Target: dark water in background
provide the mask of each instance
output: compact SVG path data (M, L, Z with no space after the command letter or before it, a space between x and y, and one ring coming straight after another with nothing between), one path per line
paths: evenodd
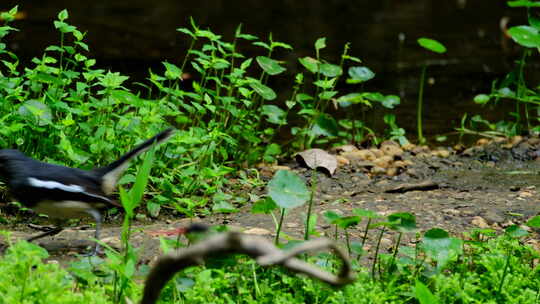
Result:
M511 18L510 25L517 25L526 23L524 9L508 9L505 1L465 0L382 0L378 1L354 0L281 0L269 1L247 0L203 0L193 1L157 0L152 2L145 0L113 0L76 1L70 0L4 1L0 4L2 11L18 3L20 11L26 12L27 17L14 23L20 32L9 37L10 46L24 60L40 55L44 47L58 42L59 37L51 24L61 9L68 8L70 15L69 22L87 33L87 40L93 57L97 59L100 66L124 73L137 80L143 79L149 69L160 70L162 61L181 62L188 43L186 36L175 31L179 27L188 26L191 15L201 27L210 27L214 32L231 38L238 23L243 23L245 32L264 37L271 31L275 40L286 42L296 47L293 52L278 53L278 58L289 60L288 71L295 72L298 67L294 58L313 55L313 42L320 37L327 37L327 46L322 55L336 62L346 41L352 43L351 55L360 57L378 76L365 85L363 90L372 91L379 90L386 94L396 94L402 96L402 104L397 111L399 125L404 126L411 135L416 134L415 121L416 103L421 64L427 59L432 63L427 73L435 82L425 88L425 134L430 135L448 132L458 125L462 115L466 112L473 114L480 113L494 119L503 117L511 107L501 107L492 113L472 103L472 96L489 90L492 81L510 71L521 52L512 42L504 39L499 27L500 18L506 16ZM418 47L416 39L423 36L434 38L444 43L449 51L443 55L432 54ZM272 87L287 89L291 82L283 84L277 83ZM375 111L371 117L382 117L383 112ZM537 58L532 57L532 67Z

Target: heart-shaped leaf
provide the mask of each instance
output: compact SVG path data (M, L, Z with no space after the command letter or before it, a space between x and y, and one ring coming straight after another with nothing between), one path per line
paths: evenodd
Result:
M446 265L450 261L458 256L462 253L462 249L463 241L459 239L448 236L450 235L445 230L437 228L433 228L425 232L422 242L422 247L426 254L431 258L437 262L438 269L440 269Z
M317 136L321 135L326 136L336 136L338 132L338 125L334 118L327 114L322 114L317 117L315 121L314 125L311 131L313 136Z
M294 172L287 170L278 170L268 185L268 194L279 207L288 209L297 207L302 205L310 198L310 193L303 180Z
M392 223L392 228L401 232L411 232L416 230L417 229L415 216L413 214L404 212L405 213L394 213L388 216L388 221Z

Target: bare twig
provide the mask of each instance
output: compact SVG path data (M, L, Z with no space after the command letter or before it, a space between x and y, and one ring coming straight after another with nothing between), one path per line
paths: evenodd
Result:
M281 265L293 271L304 274L335 286L341 286L352 282L355 278L347 254L332 241L325 239L312 240L303 243L289 251L283 251L275 247L272 243L261 237L235 232L227 232L212 236L203 241L189 247L181 249L174 253L166 255L158 260L146 280L143 298L140 304L154 304L157 300L162 289L169 280L178 272L188 267L202 264L205 260L214 256L222 256L228 254L246 254L257 261L261 266ZM332 249L344 263L338 275L334 275L295 257L299 254L310 251L318 251L324 249Z

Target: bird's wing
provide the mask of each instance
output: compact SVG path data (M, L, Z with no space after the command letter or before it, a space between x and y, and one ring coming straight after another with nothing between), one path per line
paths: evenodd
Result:
M64 201L68 200L85 202L90 203L101 203L110 204L113 202L107 197L93 192L83 186L75 184L66 183L54 180L34 177L27 177L26 180L19 182L15 189L18 194L24 196L29 202L36 202L45 200L60 201Z

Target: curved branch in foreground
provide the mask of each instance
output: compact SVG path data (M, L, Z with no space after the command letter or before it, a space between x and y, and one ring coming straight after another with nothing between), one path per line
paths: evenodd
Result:
M301 273L335 286L341 286L353 282L355 278L351 265L346 253L333 242L326 239L319 239L305 242L288 251L283 251L275 247L272 243L261 237L235 232L227 232L214 235L196 244L161 257L151 271L146 280L143 297L141 304L155 304L162 289L171 278L178 272L188 267L202 264L204 260L216 256L221 256L231 254L245 254L256 260L261 266L281 265L295 272ZM317 251L324 249L332 249L343 262L340 272L337 276L295 257L299 254L310 251Z

